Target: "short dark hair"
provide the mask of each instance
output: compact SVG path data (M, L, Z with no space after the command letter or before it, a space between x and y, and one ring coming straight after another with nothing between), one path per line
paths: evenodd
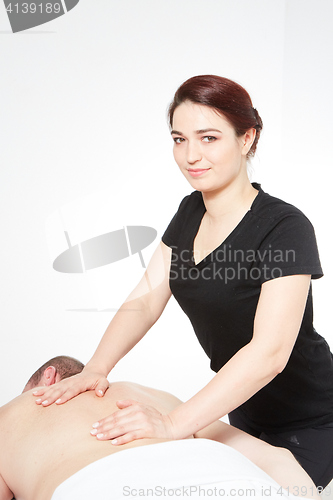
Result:
M224 116L233 127L238 138L244 134L253 127L256 131L256 136L251 148L247 155L249 157L254 155L263 125L261 118L257 110L253 106L250 96L246 90L240 85L233 81L223 77L212 75L201 75L190 78L180 86L176 92L173 100L169 107L168 114L170 127L172 128L173 117L175 109L181 104L187 101L197 104L204 105L212 108L219 114Z
M50 366L56 368L57 372L60 376L61 380L77 374L81 372L85 365L78 360L74 358L67 356L58 356L51 359L42 365L30 378L26 385L28 386L36 387L40 381L46 368Z

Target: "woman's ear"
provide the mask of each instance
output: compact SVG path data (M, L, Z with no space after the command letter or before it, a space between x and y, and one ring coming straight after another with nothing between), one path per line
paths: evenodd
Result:
M59 382L59 377L56 369L54 366L50 366L45 369L41 380L41 384L39 385L49 386L55 384L58 380Z
M245 157L247 155L250 150L253 143L255 139L256 135L256 131L254 128L250 128L242 137L243 145L242 149L242 153Z

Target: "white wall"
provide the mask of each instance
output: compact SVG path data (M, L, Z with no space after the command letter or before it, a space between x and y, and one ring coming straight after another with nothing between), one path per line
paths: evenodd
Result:
M1 340L0 363L2 379L0 405L17 395L32 372L48 358L62 353L88 360L114 313L99 310L116 308L118 300L129 291L141 268L137 254L129 259L127 277L122 281L111 265L80 276L59 274L52 269L53 258L67 246L63 231L69 231L72 244L126 225L137 224L155 227L160 237L183 196L191 190L179 173L172 157L172 145L166 122L166 109L178 85L190 76L207 73L222 75L237 81L247 88L263 119L265 127L253 165L253 180L261 182L264 190L294 204L303 210L315 224L325 277L314 284L316 329L332 343L333 335L330 320L332 270L331 251L331 215L332 57L333 39L331 25L333 6L330 0L282 0L271 2L264 0L121 0L82 0L71 12L50 23L25 32L11 34L5 11L0 6L1 140L0 202L1 206ZM188 320L172 299L162 318L145 338L115 369L111 378L133 380L169 390L185 400L212 378L209 362L195 338ZM146 261L151 254L153 245L142 252ZM97 309L90 312L78 309Z

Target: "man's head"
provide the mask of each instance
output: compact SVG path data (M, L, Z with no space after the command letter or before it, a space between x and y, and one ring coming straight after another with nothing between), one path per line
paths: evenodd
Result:
M77 374L83 370L84 366L81 362L74 358L67 356L58 356L51 359L45 363L31 376L24 389L23 393L36 387L47 386L51 385L61 380Z

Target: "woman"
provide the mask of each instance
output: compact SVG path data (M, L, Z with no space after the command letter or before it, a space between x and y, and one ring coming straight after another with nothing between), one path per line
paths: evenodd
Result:
M271 444L289 449L318 486L325 487L333 476L333 371L332 355L326 342L314 329L312 323L312 301L310 280L322 276L314 232L311 223L298 209L264 192L258 184L251 184L247 174L247 159L254 154L262 127L262 121L247 92L236 83L224 78L207 75L188 79L177 91L169 110L175 160L194 191L182 201L160 243L166 275L162 283L146 294L139 293L145 282L144 278L111 322L94 355L81 374L60 384L52 389L36 391L37 403L46 406L55 401L59 404L86 390L95 390L101 397L109 386L106 377L115 364L139 341L159 317L172 293L190 319L200 343L211 360L211 367L217 374L199 393L167 415L162 415L153 408L130 401L119 401L120 411L94 424L92 434L101 440L112 439L113 444L121 444L143 437L163 437L177 439L187 437L227 414L231 424ZM149 276L161 272L159 261L155 253L147 270Z

